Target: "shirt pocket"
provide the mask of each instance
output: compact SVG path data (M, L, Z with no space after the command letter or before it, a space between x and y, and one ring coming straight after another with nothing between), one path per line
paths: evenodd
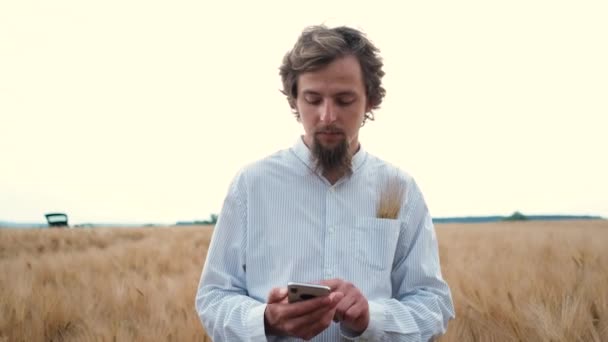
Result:
M353 237L353 245L356 253L355 255L357 260L364 269L369 269L377 271L384 271L392 268L393 261L400 231L400 221L392 219L385 219L369 217L359 217L356 222Z

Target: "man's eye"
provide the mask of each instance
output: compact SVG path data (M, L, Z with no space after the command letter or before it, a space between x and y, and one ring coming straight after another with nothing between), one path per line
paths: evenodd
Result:
M305 98L306 102L313 105L317 105L320 104L321 100L320 99L310 98Z
M338 99L337 101L338 105L345 106L352 104L354 101L354 99Z

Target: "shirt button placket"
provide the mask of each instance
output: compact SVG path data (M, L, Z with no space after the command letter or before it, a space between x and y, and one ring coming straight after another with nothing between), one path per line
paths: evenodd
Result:
M332 260L335 252L332 247L335 242L335 229L336 229L334 225L328 225L327 230L325 241L325 254L324 267L323 274L325 279L333 278L332 264ZM335 210L334 205L335 201L334 197L335 193L335 187L331 186L328 190L326 200L326 224L336 221L333 215Z

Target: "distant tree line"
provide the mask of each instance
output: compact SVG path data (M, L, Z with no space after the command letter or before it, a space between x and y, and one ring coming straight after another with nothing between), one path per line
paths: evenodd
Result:
M185 221L183 221L177 222L177 225L214 225L216 224L218 219L218 215L216 214L211 214L209 219L205 220Z
M216 224L218 219L218 215L216 214L211 214L209 219L207 220L199 221L195 221L196 224L209 225L214 225Z
M503 218L504 221L521 221L528 220L528 219L525 215L518 211L515 211L513 214L507 217Z

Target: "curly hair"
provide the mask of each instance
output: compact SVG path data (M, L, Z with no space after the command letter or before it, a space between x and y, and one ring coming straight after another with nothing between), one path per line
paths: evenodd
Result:
M299 118L295 104L298 90L297 85L298 78L300 74L320 69L338 58L350 55L355 56L360 62L367 99L371 109L378 109L386 93L381 84L381 80L384 75L382 58L378 55L379 51L363 33L355 29L343 26L330 29L323 25L306 27L292 49L286 53L279 69L283 87L281 91L286 97L297 118ZM366 119L374 120L373 112L364 114Z

